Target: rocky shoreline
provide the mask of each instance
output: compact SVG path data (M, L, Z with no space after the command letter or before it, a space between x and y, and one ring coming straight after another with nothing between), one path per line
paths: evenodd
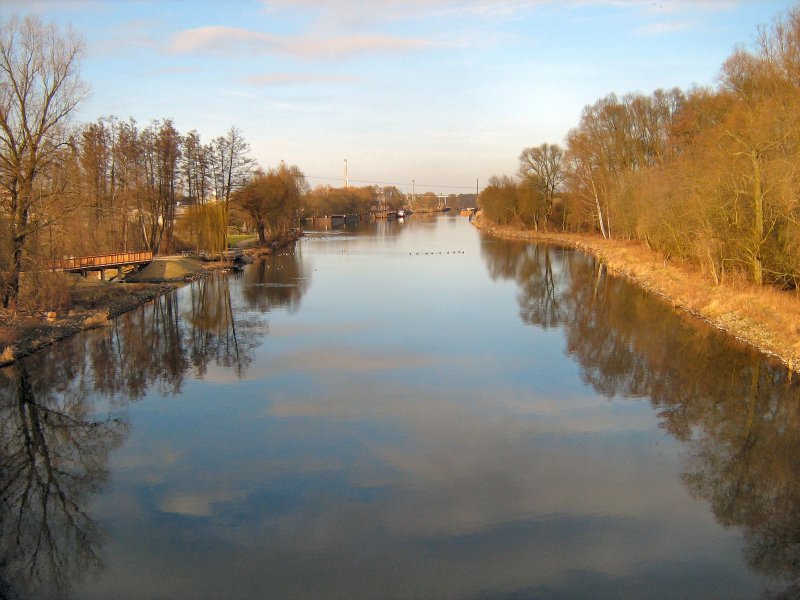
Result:
M49 319L42 315L0 315L0 367L6 366L47 346L85 330L109 325L112 319L179 288L187 282L218 270L231 268L230 263L225 262L205 263L204 268L192 273L187 278L173 278L143 283L108 283L105 288L99 290L100 298L89 303L77 306L64 315L58 315ZM269 255L274 251L282 248L302 237L302 230L292 235L270 243L267 247L254 247L243 250L243 254L250 259Z
M595 257L606 265L610 273L624 277L668 302L676 309L687 312L764 354L777 359L792 371L800 371L800 296L794 293L743 285L714 285L697 270L674 261L665 261L663 257L639 243L604 239L599 236L587 234L539 232L512 227L492 225L477 219L472 222L485 233L501 238L555 243L578 249Z
M166 283L136 284L136 288L127 290L124 296L116 295L100 308L71 310L66 315L49 320L45 318L19 317L4 322L0 327L5 342L5 349L0 358L0 367L5 366L36 351L84 330L109 325L111 319L153 300L158 297L178 288L180 283Z

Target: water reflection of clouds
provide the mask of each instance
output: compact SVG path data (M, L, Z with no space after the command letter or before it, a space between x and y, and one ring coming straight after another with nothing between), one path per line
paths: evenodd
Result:
M383 351L371 352L333 347L329 349L317 349L303 352L297 355L290 354L281 356L278 360L272 361L268 372L284 372L292 370L307 374L328 374L332 371L337 372L343 375L370 372L393 372L433 366L441 362L451 364L455 360L449 357Z
M125 454L143 455L115 472L115 488L102 513L114 526L115 563L106 579L124 583L134 596L349 598L398 597L433 598L625 598L634 597L755 598L757 576L743 567L740 532L718 527L706 504L680 483L686 465L675 456L687 449L661 426L671 418L697 414L698 386L680 387L673 404L661 404L657 415L650 403L633 400L660 371L635 361L611 361L617 351L636 359L631 343L609 344L621 326L612 318L592 337L598 307L580 295L572 303L586 319L563 318L567 297L551 296L560 289L559 278L572 272L557 261L571 259L577 277L584 265L571 254L553 253L551 285L539 291L529 269L512 269L526 286L517 299L500 285L465 275L443 295L441 270L396 272L380 278L386 264L358 262L359 281L381 291L361 299L341 261L318 260L332 271L315 278L315 291L303 299L303 311L292 317L277 313L270 319L276 345L264 340L247 372L226 380L212 360L205 381L186 382L183 399L157 401L164 409L138 421L136 442L125 447ZM421 290L408 298L398 320L398 292L412 280ZM473 306L493 307L474 318L464 319L462 296ZM150 442L169 436L173 452L151 451ZM707 403L715 431L723 402ZM492 267L505 274L505 254L495 252ZM632 322L628 304L619 307L619 324ZM662 338L648 334L654 350L666 347ZM549 326L518 328L521 307L527 323ZM571 330L568 360L564 361L563 339ZM592 284L592 298L599 303L604 288ZM348 302L337 301L338 287L347 288ZM235 380L236 386L206 386Z
M373 442L365 456L321 456L298 449L295 455L271 460L258 458L253 464L268 480L252 484L246 496L225 497L214 490L227 489L226 481L209 480L192 488L167 491L161 507L207 519L203 528L193 530L198 539L225 539L229 554L212 566L215 573L246 573L240 584L258 589L253 552L254 539L261 540L255 553L273 573L281 572L297 597L315 597L313 589L304 590L297 564L315 570L315 585L334 590L342 577L359 579L365 589L346 585L350 597L367 597L378 588L402 597L407 574L413 572L422 596L463 597L495 585L501 589L512 581L537 581L541 589L563 589L572 575L618 582L612 589L625 589L625 582L642 584L647 578L686 568L672 559L691 546L685 560L703 563L706 584L717 569L703 554L718 545L720 533L711 521L695 517L676 528L673 519L688 502L642 452L630 453L650 441L634 439L620 445L609 440L602 452L589 461L571 436L561 436L555 447L541 450L534 434L527 443L519 444L527 429L509 418L489 423L470 416L470 410L440 402L429 411L401 410L404 434L393 445ZM342 411L335 411L326 433L349 437L354 444L370 444L371 434L341 418ZM645 481L621 501L617 488L637 479ZM215 590L200 558L198 578L202 589ZM232 524L245 516L250 524L246 530ZM705 536L706 546L694 542L697 535ZM293 447L290 439L284 438L281 447ZM404 403L385 401L386 408Z
M338 380L330 381L321 395L299 398L290 394L270 394L271 404L265 409L269 415L285 417L300 416L359 420L380 418L388 421L400 418L442 414L454 419L467 413L484 424L502 421L506 431L535 427L537 432L569 432L577 434L638 432L653 431L652 411L647 405L600 402L593 396L574 396L554 397L524 392L511 387L501 388L496 386L490 390L469 388L469 382L462 385L438 385L435 380L422 382L415 386L408 382L401 383L386 381L381 388L372 390L355 389L347 383L348 376L344 374ZM382 361L379 357L372 366L381 366Z
M216 506L242 499L243 493L237 493L230 489L222 489L193 491L171 491L159 500L159 509L163 512L195 517L211 517Z
M434 509L420 512L416 501L406 510L395 510L397 525L421 532L453 529L452 533L464 534L478 522L493 523L512 518L573 512L623 514L649 511L653 506L687 497L683 490L674 491L674 482L665 482L650 462L659 462L659 453L651 450L655 442L664 443L665 454L672 454L669 441L650 431L644 431L643 418L634 414L630 423L619 424L619 416L603 418L608 428L596 427L593 434L579 429L587 423L586 415L579 416L580 426L575 428L570 410L543 423L535 412L517 413L501 409L489 420L484 414L485 403L503 407L502 393L472 404L460 396L451 398L417 395L421 391L412 389L400 393L394 388L390 394L361 395L360 391L342 389L337 395L316 400L280 402L271 406L269 415L284 418L326 418L332 421L329 427L352 428L357 442L368 445L370 455L379 458L403 490L419 488L412 496L431 494L438 497L422 501L422 505L438 506L431 518L420 521L421 515ZM664 489L642 507L633 492L620 503L617 488L636 480L652 480L647 496L656 488ZM361 433L364 423L393 423L399 432L392 443ZM483 518L460 522L457 515L473 513L468 508L482 507ZM384 472L377 483L363 479L356 483L363 487L388 484ZM597 447L599 438L603 453L587 459L586 446ZM441 494L452 495L460 509L454 510L453 502L442 502ZM592 499L579 491L593 488ZM549 481L547 489L537 485L536 481ZM496 490L504 490L503 497L497 497ZM631 431L620 437L619 431ZM602 410L595 414L602 419Z
M518 400L503 401L503 394L466 403L463 398L415 397L416 390L362 396L342 389L335 397L275 404L269 414L285 418L328 418L327 430L336 430L354 444L367 446L376 463L342 462L336 475L350 486L371 491L369 503L308 496L290 513L281 517L280 529L292 530L320 551L318 531L326 531L327 549L355 540L386 537L399 544L436 545L473 538L472 560L495 560L496 554L506 560L505 567L523 573L539 572L542 581L558 580L566 564L626 578L646 560L650 567L692 547L698 531L707 536L709 549L721 536L710 518L699 517L688 495L663 476L676 444L635 430L643 429L640 415L633 413L625 429L633 431L627 437L593 434L591 440L568 424L572 411L565 409L560 433L552 431L552 423L543 430L535 412L520 415L506 409L488 420L481 414L486 404L514 407ZM401 423L392 443L375 438L362 424L369 421ZM300 455L293 469L285 460L280 469L302 479L306 455ZM471 562L463 556L449 566L458 570ZM519 554L536 557L534 566L520 560ZM587 460L586 445L602 450ZM587 410L584 401L576 400L580 413ZM655 443L664 444L665 453L652 449ZM497 547L497 540L509 538L504 548ZM486 574L486 564L471 563ZM624 549L636 547L636 557ZM607 404L601 403L599 413L606 412ZM621 498L620 488L631 490ZM500 560L492 568L501 569ZM298 552L311 550L305 545Z
M167 444L160 444L155 448L148 448L139 453L125 453L114 458L114 467L121 469L148 469L156 465L167 466L173 465L182 457L182 453Z
M236 375L225 369L209 367L202 379L207 382L226 383L237 381L259 381L280 377L307 377L340 379L367 373L394 373L407 370L427 368L438 364L459 365L460 358L383 351L371 353L355 350L332 347L328 350L324 349L294 353L283 353L270 358L241 376Z
M316 322L302 322L298 323L292 322L283 321L271 323L270 333L274 337L280 336L284 337L324 335L350 333L366 330L367 326L363 323L355 322L338 323Z

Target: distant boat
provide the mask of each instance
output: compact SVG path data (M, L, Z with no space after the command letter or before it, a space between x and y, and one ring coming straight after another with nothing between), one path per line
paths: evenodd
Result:
M397 218L404 218L406 215L405 211L403 210L398 210L396 213Z

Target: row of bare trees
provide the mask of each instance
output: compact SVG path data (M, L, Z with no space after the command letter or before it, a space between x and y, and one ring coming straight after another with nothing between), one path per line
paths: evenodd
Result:
M115 117L105 117L81 128L71 147L78 160L77 195L83 199L81 221L93 224L93 236L86 241L96 251L141 247L157 252L164 247L169 251L175 247L175 208L181 203L196 207L219 203L225 210L209 211L220 215L219 230L224 233L232 193L247 181L254 161L248 156L249 147L238 128L232 126L227 133L204 144L196 129L181 136L171 119L156 120L141 128L134 120L121 121Z
M367 214L378 209L398 209L402 207L408 202L408 198L395 186L381 187L377 185L364 186L360 187L350 186L339 188L322 185L311 190L304 200L304 210L306 215L312 217L322 217L337 214Z
M722 66L719 85L713 88L658 90L652 94L608 95L583 109L578 125L567 134L565 146L546 144L521 151L519 177L493 177L478 199L486 217L495 222L539 229L552 228L595 231L604 237L639 240L669 256L698 264L717 284L730 277L800 290L800 111L800 7L795 7L776 19L770 27L761 28L754 48L738 48Z
M125 250L171 251L188 241L176 241L176 211L180 203L196 206L224 247L227 234L227 221L232 195L251 175L253 161L248 155L249 147L237 127L205 144L196 130L181 135L171 119L155 120L142 127L132 119L125 121L108 116L79 127L69 122L74 111L89 91L79 72L83 41L71 31L63 33L54 25L46 25L36 17L14 17L0 25L0 285L3 307L16 309L21 292L21 273L43 267L51 258ZM191 227L191 219L188 235L198 237L201 231ZM201 208L214 203L214 209Z

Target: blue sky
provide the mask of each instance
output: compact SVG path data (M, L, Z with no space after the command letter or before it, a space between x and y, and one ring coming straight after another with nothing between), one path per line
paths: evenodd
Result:
M408 192L414 179L417 191L470 191L494 174L514 174L521 149L547 142L562 142L569 129L577 124L583 107L608 94L714 84L722 63L737 44L751 45L759 24L766 25L794 2L765 0L503 0L277 0L185 1L0 0L0 17L37 12L44 21L73 27L87 42L82 72L93 92L75 117L83 123L108 114L145 123L155 118L172 118L182 134L196 128L206 142L236 124L251 145L252 154L264 168L283 161L300 166L312 184L341 185L344 158L348 158L351 181L395 183Z

